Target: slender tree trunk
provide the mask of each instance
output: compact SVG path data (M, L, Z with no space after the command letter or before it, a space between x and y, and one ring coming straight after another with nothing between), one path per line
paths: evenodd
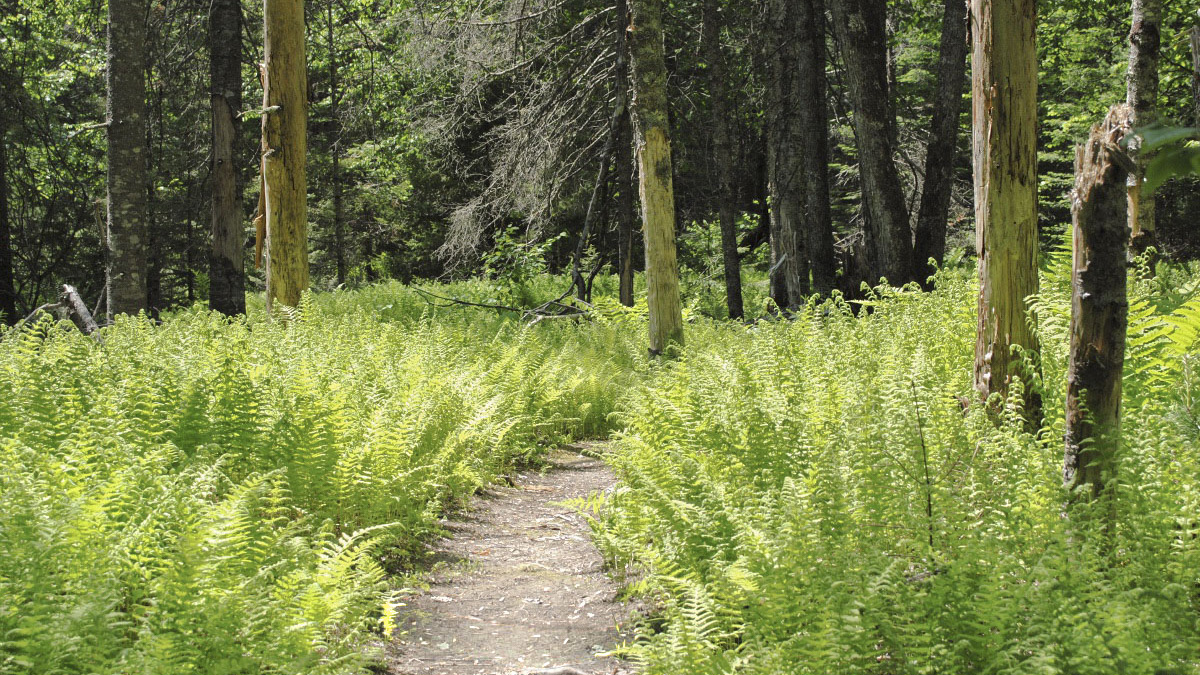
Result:
M803 152L804 190L804 229L814 292L827 297L835 287L837 266L834 245L829 186L829 132L827 102L825 27L825 9L823 0L797 0L797 49L800 62L797 71L797 82L800 94L797 115Z
M338 66L333 25L333 3L327 4L327 35L329 58L331 138L330 151L332 163L331 179L332 183L333 220L336 273L337 285L345 284L347 267L346 259L343 190L341 171L341 150L342 128L340 116L340 96L338 74Z
M1093 128L1088 141L1076 151L1075 186L1072 198L1073 232L1073 264L1072 309L1066 414L1066 438L1064 482L1072 491L1085 486L1091 498L1100 495L1111 476L1112 462L1119 449L1122 382L1127 323L1127 245L1130 233L1126 181L1133 164L1118 145L1128 126L1132 111L1128 105L1114 107L1105 122Z
M296 306L309 286L306 187L306 73L303 2L299 0L264 0L265 109L262 124L264 145L263 160L266 229L267 301L269 309L277 301L288 306Z
M775 135L768 131L766 137L768 143L766 155L766 193L767 197L763 201L764 206L763 215L768 221L769 267L768 277L769 295L777 307L782 309L790 306L789 292L784 265L786 261L786 249L784 245L784 235L780 225L781 221L778 216L776 202L777 147L772 141Z
M21 318L17 316L17 299L16 295L10 220L8 198L9 188L7 167L8 167L7 111L0 112L0 310L1 320L11 326Z
M770 194L773 241L772 250L777 256L772 265L778 278L776 301L782 307L796 307L810 291L808 257L805 247L805 183L803 138L799 111L811 102L802 100L800 72L803 68L799 45L804 30L800 22L795 0L770 0L767 6L766 36L767 60L767 127L770 161Z
M705 0L703 21L702 42L707 65L708 83L712 109L712 149L718 184L718 211L721 236L727 306L730 319L741 319L744 315L736 224L736 210L734 202L733 149L733 134L725 62L720 39L722 25L719 0Z
M241 15L240 0L212 0L208 40L210 71L212 121L211 196L211 247L209 257L210 293L210 308L228 316L243 314L245 310L244 254L243 248L244 229L241 199L241 181L236 114L242 108L241 44Z
M662 25L662 0L632 0L631 50L634 91L633 116L637 141L637 155L639 167L639 190L642 206L649 316L649 350L652 355L659 355L672 343L683 344L683 330L675 237L675 213L668 117L667 84Z
M945 0L936 91L931 122L931 130L924 167L925 176L915 234L914 259L919 281L925 283L934 270L927 262L931 259L941 266L945 254L947 222L952 189L963 90L966 79L966 59L968 50L967 29L967 8L965 0Z
M891 141L893 121L890 111L887 73L886 4L875 0L842 0L832 3L834 26L845 64L846 79L853 109L853 120L867 226L867 244L873 281L885 276L890 283L898 285L912 280L912 238L908 210L898 172L894 160L894 148Z
M632 151L633 135L631 113L627 110L621 124L621 134L617 146L616 164L618 169L616 174L618 195L618 258L619 300L623 305L632 307L634 303L633 283L634 279L633 256L634 224L636 220L633 177L635 170Z
M1037 264L1036 99L1037 73L1034 0L972 0L973 61L972 70L974 183L980 287L974 386L985 397L993 393L1006 394L1014 372L1013 347L1036 351L1038 347L1027 310L1026 299L1038 290ZM1036 400L1030 400L1031 419L1040 415Z
M1193 124L1200 127L1200 26L1194 26L1190 32L1190 43L1193 69L1192 78L1193 112Z
M1153 123L1157 117L1157 100L1159 87L1158 68L1160 48L1160 27L1162 16L1162 0L1132 0L1132 18L1129 39L1130 48L1127 76L1127 103L1132 109L1132 126L1142 127ZM1155 224L1154 195L1142 187L1142 180L1149 157L1140 152L1141 139L1134 135L1129 140L1129 148L1137 164L1137 170L1129 176L1128 193L1132 249L1139 253L1154 245Z
M146 23L146 4L141 0L110 0L108 7L107 85L108 91L107 130L108 152L107 184L108 202L108 265L106 275L107 315L139 313L147 307L147 240L146 90L145 77L147 32Z
M616 187L618 194L618 260L619 302L628 307L634 306L633 287L633 247L635 212L633 177L636 167L634 163L632 149L633 139L632 112L627 108L621 120L616 150ZM615 86L620 90L629 90L630 41L628 29L631 23L627 0L616 0L615 5L618 35L617 48L626 66L617 70Z

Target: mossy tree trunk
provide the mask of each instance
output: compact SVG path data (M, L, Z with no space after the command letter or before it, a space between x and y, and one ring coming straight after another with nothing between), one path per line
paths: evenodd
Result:
M1158 69L1161 37L1162 0L1133 0L1131 28L1129 39L1130 48L1127 76L1127 104L1131 107L1132 126L1142 127L1153 123L1157 117L1157 102L1159 87ZM1142 188L1142 180L1149 157L1140 152L1140 139L1136 135L1129 138L1129 148L1136 161L1137 170L1130 174L1128 181L1129 216L1131 231L1131 244L1135 252L1141 252L1155 243L1155 221L1154 194Z
M1115 107L1103 124L1094 127L1087 142L1077 149L1072 203L1073 237L1072 306L1066 416L1064 483L1076 496L1099 497L1112 477L1113 460L1119 450L1122 380L1127 324L1127 248L1130 233L1126 184L1133 163L1117 145L1130 127L1131 105Z
M675 236L675 215L667 101L667 74L664 55L661 0L632 0L631 54L634 88L633 120L635 128L646 264L647 298L649 314L649 350L652 355L659 355L670 345L684 343Z
M974 186L980 285L974 386L985 397L995 392L1006 396L1015 371L1014 347L1035 351L1039 348L1028 315L1026 299L1038 290L1037 264L1036 99L1037 73L1034 0L971 0L973 48L972 73ZM1038 415L1036 398L1029 399L1031 421Z
M718 212L723 260L727 308L730 319L741 319L744 314L736 225L736 208L734 202L733 132L725 60L721 44L721 0L705 0L703 20L702 40L707 69L712 118L712 157L716 171Z
M227 316L245 313L244 256L244 228L240 186L241 182L236 115L242 106L241 51L241 11L239 0L213 0L210 8L208 44L210 59L212 131L211 184L211 246L209 258L210 290L210 308Z
M108 317L118 314L135 314L147 308L147 180L146 88L145 81L147 33L146 22L146 3L141 0L110 0L108 4L107 99L107 190L108 202L106 292Z
M304 6L302 0L264 0L264 65L263 164L266 237L267 301L269 309L277 302L287 306L298 306L302 293L309 288L306 187L306 115L307 109Z

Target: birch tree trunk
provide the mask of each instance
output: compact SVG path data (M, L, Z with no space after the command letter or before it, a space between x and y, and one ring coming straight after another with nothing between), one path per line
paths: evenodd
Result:
M727 307L730 319L741 319L744 315L734 199L733 135L724 55L721 47L720 34L722 25L719 0L705 0L703 21L702 40L707 69L712 115L712 153L717 175L719 221L720 225Z
M1158 68L1160 49L1160 28L1162 16L1162 0L1132 0L1129 61L1127 75L1127 103L1131 109L1131 123L1135 128L1152 124L1157 119L1157 100L1159 87ZM1128 145L1136 163L1136 171L1130 174L1128 182L1129 216L1131 231L1131 244L1134 251L1139 253L1155 243L1155 223L1154 194L1142 188L1142 180L1149 157L1140 152L1141 139L1135 135L1130 138Z
M277 302L287 306L298 306L302 293L309 288L306 193L306 77L304 8L302 0L264 0L264 66L263 163L266 234L267 302L269 309Z
M145 80L147 32L146 23L146 4L141 0L112 0L108 3L107 100L107 190L108 200L106 292L108 317L118 314L135 314L147 308L147 240L148 226L147 203L146 91Z
M1093 128L1087 142L1076 150L1075 187L1072 196L1073 236L1072 309L1066 414L1064 483L1078 497L1077 489L1084 488L1086 497L1098 497L1112 478L1112 462L1119 449L1122 380L1127 324L1127 245L1130 233L1126 184L1133 163L1117 145L1128 130L1133 111L1129 105L1114 107L1105 122Z
M967 71L965 62L968 50L967 29L967 8L965 0L945 0L936 90L931 123L931 132L924 166L925 176L915 234L914 259L919 281L924 284L934 270L927 264L931 258L939 265L944 261L948 213L950 203L963 90Z
M1027 311L1026 298L1038 291L1037 265L1036 100L1037 74L1034 0L972 0L973 59L972 64L973 150L976 228L980 286L974 386L985 397L995 392L1006 396L1014 372L1013 347L1036 351L1038 346ZM1030 401L1031 410L1036 417L1036 401Z
M660 354L672 343L683 345L683 332L675 237L675 216L666 88L667 78L664 55L661 0L632 0L631 50L634 91L633 117L635 128L645 247L649 321L649 350L652 356Z
M912 237L907 206L894 159L893 134L894 118L891 114L886 41L886 3L869 0L840 0L831 4L835 29L845 64L845 74L853 110L853 120L867 226L867 246L873 283L883 276L892 284L899 285L912 280Z
M241 182L236 115L242 107L241 50L241 11L239 0L211 0L208 44L210 61L212 121L211 198L211 246L209 262L211 309L230 316L245 313L244 254L243 249L244 229L240 187Z

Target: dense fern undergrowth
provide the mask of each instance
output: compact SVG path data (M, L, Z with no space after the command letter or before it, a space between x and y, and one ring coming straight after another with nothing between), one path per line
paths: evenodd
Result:
M1036 306L1044 348L1043 381L1031 374L1026 383L1044 392L1047 425L1032 432L1016 412L1015 401L970 406L975 289L967 272L942 272L934 294L883 292L871 300L874 311L857 318L843 302L811 307L792 322L710 326L691 332L692 345L674 367L621 400L619 447L612 460L624 484L604 505L597 538L618 569L631 570L630 589L648 596L659 611L629 652L643 662L646 675L677 673L976 673L1200 673L1200 461L1194 365L1200 304L1185 301L1195 282L1170 275L1135 285L1132 301L1123 456L1119 467L1115 529L1097 532L1083 512L1067 513L1061 483L1064 377L1069 311L1065 257L1054 255Z
M624 484L608 498L597 497L596 537L603 551L652 610L628 650L648 673L1199 673L1200 660L1200 455L1194 366L1200 319L1194 276L1170 271L1134 285L1124 451L1113 531L1093 534L1065 516L1060 481L1062 389L1068 310L1062 255L1054 257L1036 306L1044 348L1043 372L1047 427L1032 431L1004 404L963 406L970 394L975 302L970 270L943 271L935 293L880 290L859 317L841 300L808 308L791 321L739 325L704 318L710 298L703 287L692 294L687 346L674 361L649 363L643 354L644 317L610 300L610 280L600 279L594 321L552 320L527 327L512 313L447 306L397 284L312 296L286 321L268 321L259 307L245 320L229 321L199 310L181 312L159 325L128 318L105 330L103 345L46 319L0 338L0 673L355 673L376 659L370 646L394 627L393 576L437 529L437 517L513 467L570 438L616 437L611 460ZM437 287L438 295L504 303L553 294L562 281L543 278L500 290L480 282Z
M636 336L616 329L559 322L532 330L506 318L459 310L435 311L409 289L393 285L310 299L289 322L266 321L260 312L233 323L202 311L185 312L158 325L126 318L104 332L103 346L47 319L0 341L0 673L359 673L372 656L363 646L391 621L386 573L434 530L439 514L513 466L566 439L605 435L616 399L634 371Z

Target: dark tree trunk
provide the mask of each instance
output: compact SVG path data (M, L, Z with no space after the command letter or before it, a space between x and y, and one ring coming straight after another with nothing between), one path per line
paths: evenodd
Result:
M240 197L242 178L236 116L242 105L241 55L241 12L239 0L212 0L208 43L210 62L213 148L211 170L212 195L211 240L209 263L211 309L230 316L242 314L245 310L244 252L243 247L244 234L243 213Z
M634 278L633 259L636 213L636 204L634 198L634 167L632 149L632 125L629 110L622 119L615 161L617 168L616 176L618 196L618 259L619 299L622 304L630 307L634 305L633 282Z
M712 153L717 175L717 196L728 313L731 319L741 319L744 315L737 238L733 167L733 134L724 56L721 46L720 35L722 25L718 0L705 0L702 39L707 68L712 114Z
M948 214L951 196L963 90L967 73L966 58L968 50L967 29L967 8L964 0L945 0L936 91L931 122L931 130L924 167L925 176L915 234L914 253L914 266L923 285L935 269L927 263L931 258L940 266L944 260Z
M781 307L790 308L799 304L810 291L808 257L805 247L804 217L805 211L804 152L799 113L810 102L802 100L799 75L802 67L798 39L803 31L799 23L799 13L793 0L771 0L767 6L766 28L767 72L766 122L768 139L772 240L773 297Z
M21 318L17 316L17 302L12 251L11 228L8 200L9 186L8 182L7 161L8 148L6 111L0 113L0 311L1 319L9 325L13 325Z
M137 313L147 306L147 201L145 69L146 61L146 4L141 0L110 0L108 7L107 87L108 91L107 129L108 151L107 185L108 201L108 265L106 277L108 315Z
M891 284L898 285L912 280L912 236L907 205L895 163L887 76L886 3L870 0L842 0L832 3L834 27L845 65L845 75L853 111L853 121L861 178L872 283L885 276Z
M1064 481L1069 489L1085 488L1084 496L1097 497L1103 492L1105 483L1112 480L1111 468L1120 444L1121 389L1127 325L1127 245L1129 234L1126 180L1133 165L1118 145L1129 122L1130 106L1116 106L1102 125L1094 127L1087 142L1076 151L1075 184L1072 201L1074 255L1073 260L1072 307L1066 415L1066 437Z
M1129 36L1130 49L1127 76L1127 103L1131 109L1133 127L1143 127L1153 123L1157 117L1157 103L1159 87L1158 69L1160 50L1160 27L1162 16L1162 0L1133 0L1131 28ZM1141 139L1134 135L1129 141L1130 151L1136 161L1137 169L1129 178L1128 193L1132 248L1139 253L1155 243L1154 195L1142 188L1142 179L1149 157L1140 152Z
M340 95L338 77L338 66L333 26L333 3L327 4L327 35L329 55L330 101L330 151L332 162L331 178L332 184L334 251L337 285L345 284L347 268L345 242L343 191L341 172L341 144L342 128L340 116Z
M634 303L633 284L633 244L636 216L634 194L634 173L636 169L633 156L633 133L631 112L627 109L621 119L616 151L616 188L618 195L618 260L619 300L623 305L632 307ZM616 0L615 5L618 35L617 45L618 53L618 63L628 64L630 60L628 28L632 25L627 0ZM627 90L629 86L629 71L627 66L617 68L615 86L620 90Z
M803 153L804 185L804 229L814 292L827 297L835 287L837 266L834 245L829 188L829 165L827 91L825 71L827 60L825 44L825 9L823 0L797 0L797 49L800 63L796 73L801 98L797 114Z

